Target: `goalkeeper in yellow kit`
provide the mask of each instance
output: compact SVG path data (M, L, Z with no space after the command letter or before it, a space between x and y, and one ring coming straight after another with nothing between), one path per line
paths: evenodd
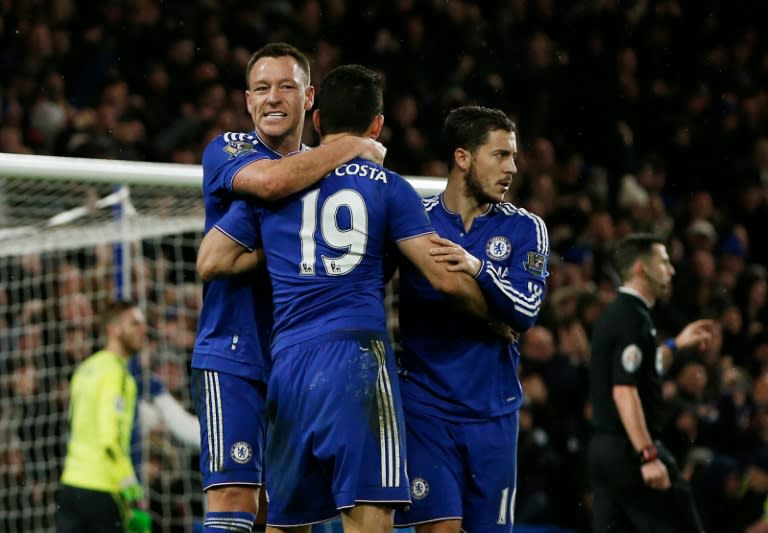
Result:
M128 361L135 352L141 349L146 339L147 327L143 312L133 302L115 302L110 304L103 314L103 331L106 336L106 347L84 360L75 370L70 384L70 433L65 464L57 497L56 526L57 533L80 533L85 531L103 533L148 533L151 528L150 516L143 508L143 495L130 458L130 438L136 406L136 384L127 366Z

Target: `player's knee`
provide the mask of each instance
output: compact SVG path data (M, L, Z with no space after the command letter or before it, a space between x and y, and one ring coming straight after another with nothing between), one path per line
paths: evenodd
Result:
M209 511L218 512L233 512L240 511L258 515L259 487L251 486L243 486L233 485L231 486L224 486L212 487L206 491L207 502Z

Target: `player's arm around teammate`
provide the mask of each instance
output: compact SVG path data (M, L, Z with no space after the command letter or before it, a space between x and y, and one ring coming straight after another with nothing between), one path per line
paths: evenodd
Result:
M471 272L449 268L434 259L435 242L441 242L440 237L434 233L403 241L397 244L401 253L414 264L436 290L453 298L456 303L466 312L484 320L491 320L487 301L475 280Z
M488 305L479 287L473 278L482 263L475 259L475 273L462 269L448 267L433 259L436 243L444 243L437 234L432 233L401 241L398 245L400 252L420 270L436 290L453 297L468 312L480 318L490 319ZM264 258L262 250L239 242L216 225L216 231L210 231L203 239L199 248L196 267L199 274L204 280L235 276L256 268L263 263ZM245 202L237 202L240 209L247 210Z
M209 281L213 279L240 275L255 269L263 263L264 258L262 249L255 249L251 251L244 250L243 246L238 246L231 238L220 231L209 231L202 240L199 248L196 263L196 269L201 278L205 281Z
M263 441L266 416L263 412L263 399L269 367L269 332L272 322L270 297L264 289L268 284L265 272L246 280L218 280L208 276L204 261L200 266L205 280L203 303L192 359L192 392L201 426L201 472L207 505L204 527L207 533L219 531L250 531L264 500L261 490ZM249 197L263 201L275 201L302 189L321 178L337 165L357 155L381 161L387 151L375 140L343 135L336 142L311 150L301 143L305 114L314 104L309 60L301 51L286 43L274 42L263 46L251 56L245 71L245 103L255 128L250 132L225 132L213 139L203 152L203 194L206 214L205 233L210 230L238 197ZM244 264L243 271L254 265ZM249 418L253 423L239 422Z
M263 159L246 166L235 175L232 185L235 192L254 196L267 201L273 201L282 199L309 186L341 164L355 157L360 157L382 163L386 154L386 148L375 139L346 135L330 143L324 144L310 150L305 150L285 158L275 160Z

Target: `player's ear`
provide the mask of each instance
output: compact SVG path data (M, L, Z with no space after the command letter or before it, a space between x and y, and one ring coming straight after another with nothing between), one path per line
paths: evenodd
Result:
M320 121L320 112L319 110L315 110L312 115L312 122L315 130L321 137L322 135L322 131Z
M455 165L463 171L465 171L469 168L471 161L471 153L463 148L456 148L454 152L454 161Z
M641 259L637 259L633 264L631 268L633 277L642 277L647 278L648 276L647 274L648 268L647 264Z
M252 112L251 100L250 99L251 91L247 90L245 92L245 100L248 113L249 113L250 116Z
M305 87L305 94L306 98L304 106L304 110L307 111L311 110L314 104L315 98L315 89L312 85Z
M378 138L380 134L384 124L384 116L380 114L374 118L368 128L367 135L374 139Z

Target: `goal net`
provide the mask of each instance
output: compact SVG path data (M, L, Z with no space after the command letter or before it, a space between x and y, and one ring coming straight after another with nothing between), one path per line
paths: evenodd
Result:
M138 359L143 368L141 389L145 407L140 411L141 431L136 436L136 452L141 458L141 475L158 532L192 531L199 527L204 512L195 447L173 434L151 406L149 376L159 377L171 394L193 413L188 384L190 358L201 301L201 285L195 273L196 251L203 233L202 169L197 165L98 160L7 154L0 154L0 532L53 532L54 499L66 449L67 434L68 382L75 365L100 346L95 320L109 299L128 298L138 301L147 315L150 341ZM436 178L407 178L424 196L442 190L444 183ZM393 311L395 295L389 289L387 305Z

